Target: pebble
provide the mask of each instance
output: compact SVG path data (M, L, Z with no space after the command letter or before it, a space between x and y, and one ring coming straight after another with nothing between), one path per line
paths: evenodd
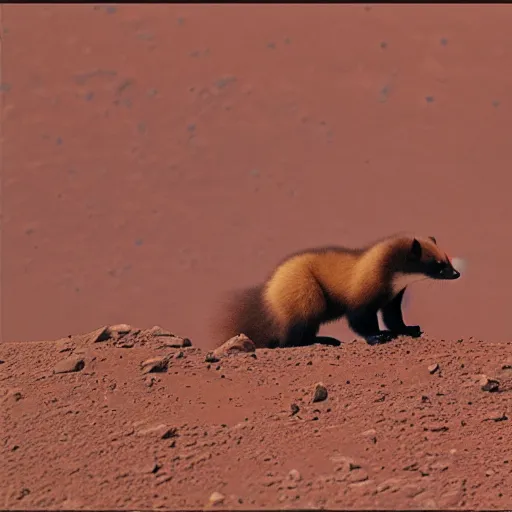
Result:
M68 373L81 371L85 367L85 363L83 358L73 356L65 359L56 364L53 371L55 375L56 374Z
M247 336L243 334L238 335L233 337L224 343L213 351L213 355L218 358L234 353L240 352L247 353L255 352L256 347L252 340L250 340Z
M505 421L509 419L507 415L504 413L495 413L491 415L487 418L483 420L486 421L491 421L498 422Z
M480 384L482 391L491 392L495 392L499 390L499 386L500 384L498 380L490 378L485 375L482 375L480 379Z
M430 374L433 374L439 370L439 364L437 363L431 364L433 365L428 366L428 370Z
M376 435L377 433L375 429L370 429L366 431L365 431L361 434L362 436L369 439L370 440L375 444L377 441Z
M220 493L215 491L210 496L208 501L209 505L213 506L222 504L223 503L225 499L224 495Z
M155 337L168 337L179 338L169 331L162 328L163 327L157 326L155 325L147 331L149 334Z
M301 480L302 479L301 475L298 470L294 469L292 469L288 474L288 478L289 480L297 482Z
M208 352L205 358L205 362L210 363L215 363L221 361L215 356L214 352Z
M141 363L141 369L144 374L151 373L166 372L168 368L170 356L165 356L163 357L151 358Z
M5 400L11 399L17 402L22 399L24 398L24 396L21 389L19 388L15 388L10 390L9 390L6 395Z
M318 383L315 388L313 397L312 402L314 403L324 401L326 400L328 396L328 392L326 388L322 383Z
M177 428L173 427L168 427L170 426L164 424L160 424L155 426L139 430L137 433L140 436L154 435L163 439L167 439L177 437L178 433Z

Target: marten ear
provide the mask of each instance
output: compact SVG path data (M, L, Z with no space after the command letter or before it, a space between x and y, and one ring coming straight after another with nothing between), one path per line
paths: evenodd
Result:
M427 237L435 244L437 245L437 242L435 237L431 236Z
M419 260L421 259L422 251L421 245L419 241L417 239L413 239L413 240L410 252L409 257L412 260Z

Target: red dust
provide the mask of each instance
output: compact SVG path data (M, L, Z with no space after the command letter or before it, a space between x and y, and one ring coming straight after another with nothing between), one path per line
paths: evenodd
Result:
M512 386L511 343L487 343L476 340L399 339L386 345L372 347L359 339L334 348L324 346L225 353L210 362L206 352L187 344L180 349L175 335L171 347L159 331L133 329L128 333L104 338L95 333L46 342L4 343L0 345L0 367L2 411L0 504L7 509L98 509L201 508L215 492L223 496L223 508L339 508L445 509L510 508L512 475L508 453L511 431L509 402ZM161 361L166 363L148 374L147 367ZM70 359L84 362L80 368L67 363ZM67 372L55 372L65 361ZM481 383L497 382L491 390Z

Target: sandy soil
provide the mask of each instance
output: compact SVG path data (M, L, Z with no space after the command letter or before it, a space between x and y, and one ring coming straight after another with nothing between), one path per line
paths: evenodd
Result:
M383 346L370 347L358 339L338 347L315 346L297 349L279 349L221 355L207 363L208 353L192 346L181 348L182 339L151 335L146 331L94 342L99 332L52 342L3 343L0 347L2 421L0 506L11 509L74 508L195 508L207 505L213 492L221 494L216 508L372 508L431 509L510 508L512 482L510 402L512 367L509 343L488 343L475 339L445 340L404 338ZM497 391L483 390L482 374L499 382ZM312 400L318 383L326 387L327 399L317 402ZM163 365L146 374L156 357Z

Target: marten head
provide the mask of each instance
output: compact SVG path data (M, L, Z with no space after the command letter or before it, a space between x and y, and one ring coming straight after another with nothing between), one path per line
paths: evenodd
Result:
M435 237L429 237L421 241L415 238L410 241L404 264L404 269L400 271L409 274L421 274L430 279L447 280L454 280L460 278L460 273L453 266L452 262L448 256L438 247Z

